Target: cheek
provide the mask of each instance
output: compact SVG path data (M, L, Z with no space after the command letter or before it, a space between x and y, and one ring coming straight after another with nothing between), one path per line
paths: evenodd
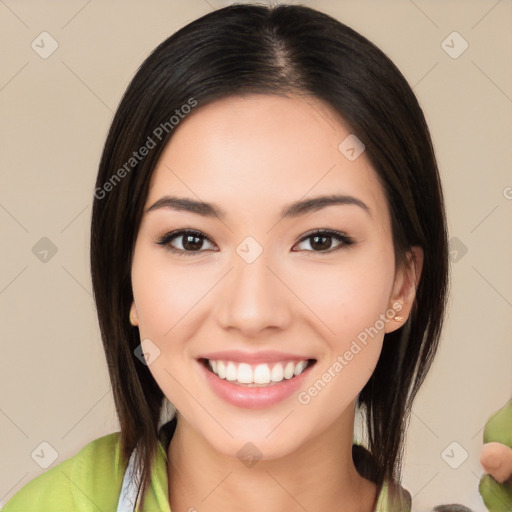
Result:
M149 347L149 352L153 351L152 361L148 368L157 383L169 400L180 410L187 411L190 406L188 396L183 387L189 378L191 361L187 352L188 348L186 341L192 335L197 324L194 320L195 306L212 286L204 272L198 272L193 266L170 264L165 250L157 250L140 247L134 254L131 277L133 293L138 315L140 339L144 347ZM146 340L151 340L146 346Z
M169 338L184 325L190 322L194 314L194 307L214 284L213 279L200 270L197 266L184 264L180 266L175 264L171 265L167 260L163 248L162 255L158 252L141 250L140 254L136 254L132 269L132 286L139 319L141 336L163 340Z
M302 274L301 283L305 290L310 290L308 297L308 306L320 318L312 321L317 331L321 330L325 341L325 353L316 370L316 378L298 395L298 402L306 406L304 410L315 417L322 418L318 420L324 426L334 421L357 396L372 375L381 353L385 324L381 317L386 312L393 281L394 260L392 254L388 257L367 258L362 254L358 257L337 266L318 266L313 279L307 271Z
M379 316L387 310L393 283L394 261L392 253L387 255L376 250L349 254L334 264L320 264L311 261L311 271L303 266L295 275L300 275L300 279L294 278L297 285L297 295L305 298L304 302L313 313L312 320L325 336L330 341L330 345L340 351L362 332L376 324L382 330L381 322L378 322Z

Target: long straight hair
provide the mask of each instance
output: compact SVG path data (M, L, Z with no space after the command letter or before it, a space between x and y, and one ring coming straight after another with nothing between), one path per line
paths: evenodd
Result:
M423 112L409 84L391 60L370 41L329 15L301 5L242 5L229 6L209 13L183 27L159 45L142 64L127 89L114 116L102 154L94 194L91 233L91 273L98 318L119 421L122 452L127 461L132 450L138 446L137 468L142 472L137 495L143 503L151 477L150 471L158 445L157 428L165 397L147 367L133 354L141 342L138 329L129 324L129 312L133 297L130 275L134 246L152 172L176 125L185 113L220 98L248 94L302 95L321 99L338 112L356 136L364 143L367 155L385 191L391 217L396 269L406 264L406 253L414 244L424 249L424 265L412 312L403 327L386 335L376 369L358 396L357 404L364 413L370 459L363 472L381 488L385 479L400 482L404 438L412 403L429 369L437 349L443 321L448 287L448 244L443 195L432 143ZM151 146L149 150L140 158L141 148Z

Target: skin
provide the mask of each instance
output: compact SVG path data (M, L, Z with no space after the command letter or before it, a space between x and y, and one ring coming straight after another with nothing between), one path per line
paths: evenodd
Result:
M512 449L506 445L496 442L485 443L481 451L480 461L486 473L487 473L494 477L498 482L503 483L512 477Z
M219 100L194 111L177 128L153 173L145 208L169 194L212 202L227 212L223 221L165 207L145 213L138 232L132 267L133 303L129 317L140 328L141 340L149 338L161 352L149 367L156 381L178 411L178 424L168 452L169 501L173 511L187 511L191 506L202 512L231 510L258 511L338 510L342 502L344 512L371 512L376 495L376 485L358 475L351 457L355 401L377 364L385 334L401 327L409 315L424 258L421 249L414 247L408 273L405 268L396 272L389 211L384 192L364 153L351 163L337 148L351 132L328 105L315 98L254 95ZM359 333L371 325L397 301L402 303L402 321L391 320L308 405L299 404L296 393L272 407L254 410L236 407L222 400L207 385L196 358L213 350L279 350L318 359L301 390L307 390L348 348ZM332 205L295 218L278 219L282 208L293 201L331 193L354 195L368 206L370 213L355 205ZM199 251L180 256L155 243L167 232L189 227L205 232L213 242L204 239ZM311 238L301 241L304 235L318 227L347 233L357 244L337 249L341 243L333 238L326 252L318 249ZM248 265L235 250L246 236L253 236L265 251L252 263ZM248 441L254 444L263 456L252 468L242 464L236 454ZM183 250L183 236L170 243Z

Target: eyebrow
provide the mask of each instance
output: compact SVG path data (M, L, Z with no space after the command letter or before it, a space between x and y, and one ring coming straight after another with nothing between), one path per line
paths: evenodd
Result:
M364 202L357 198L349 195L325 195L297 201L285 206L281 212L281 218L294 218L333 205L354 205L360 207L371 217L371 210ZM159 209L166 208L193 213L206 217L213 217L221 220L226 217L226 213L221 208L214 204L193 199L166 195L158 200L144 211L145 214Z

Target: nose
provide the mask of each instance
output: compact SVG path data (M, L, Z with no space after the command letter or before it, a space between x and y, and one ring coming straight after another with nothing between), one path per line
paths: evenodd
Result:
M219 290L216 312L217 320L224 330L238 330L241 336L249 338L258 336L267 329L285 329L289 326L292 314L290 302L294 295L287 288L279 274L272 266L263 252L254 262L248 263L235 255L234 267L224 280L223 286Z

